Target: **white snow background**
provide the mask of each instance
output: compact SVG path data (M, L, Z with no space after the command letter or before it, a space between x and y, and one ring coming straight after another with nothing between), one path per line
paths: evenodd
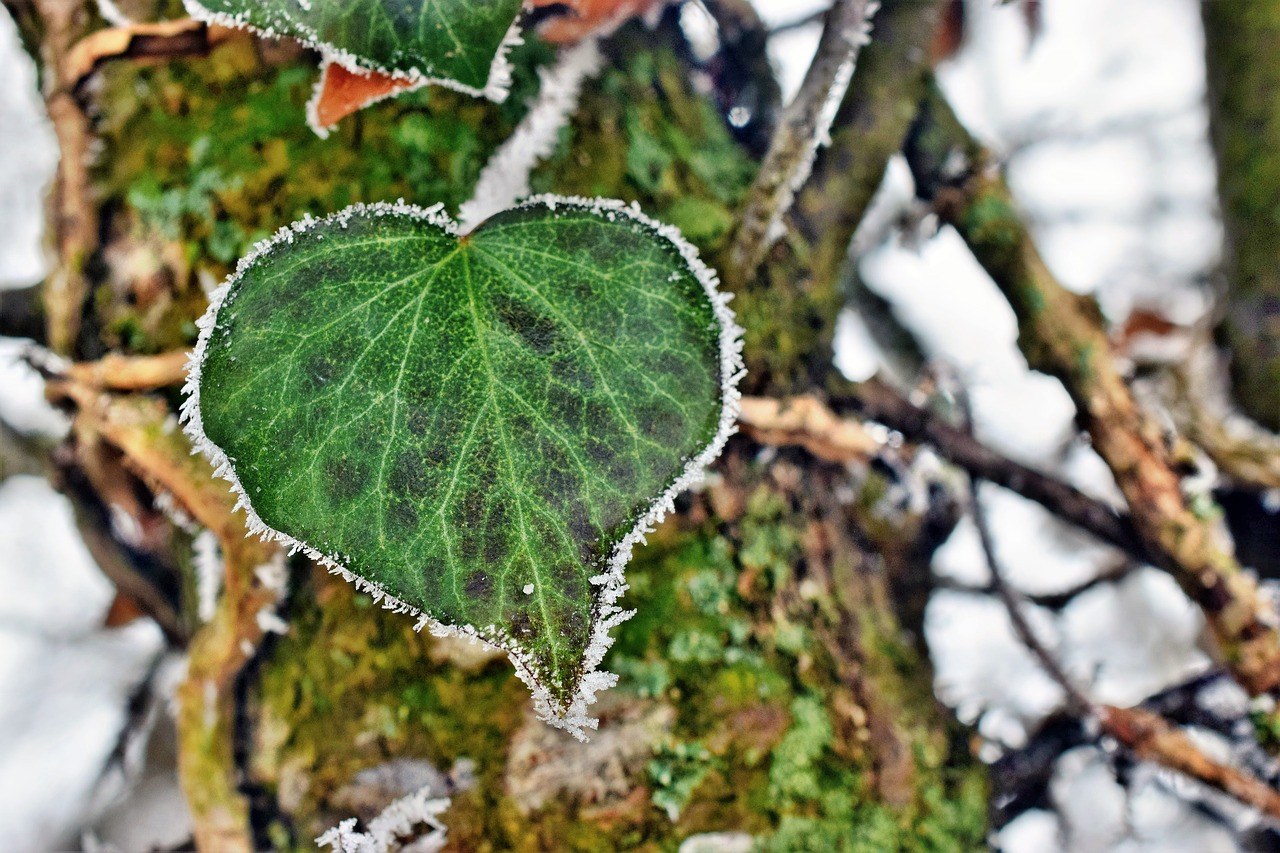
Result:
M970 42L939 76L968 127L1007 159L1009 177L1052 270L1072 289L1096 294L1109 317L1121 318L1135 305L1155 307L1182 323L1197 319L1207 307L1202 280L1216 260L1220 236L1214 213L1214 174L1207 144L1199 18L1195 0L1043 0L1043 33L1031 45L1020 8L970 0ZM173 843L185 836L185 815L170 778L147 778L145 793L108 816L111 791L93 793L124 719L125 700L163 647L159 632L145 622L114 630L99 627L112 592L77 537L68 503L38 478L14 477L0 484L0 744L0 835L7 850L35 851L73 847L88 824L125 849L140 849L144 838ZM1016 347L1013 314L953 232L920 241L893 233L871 244L860 265L862 278L924 342L930 356L951 365L972 392L979 435L1018 459L1049 469L1100 497L1114 497L1114 486L1096 454L1073 438L1072 406L1057 381L1029 372ZM1082 596L1059 616L1037 612L1034 622L1096 699L1129 704L1204 667L1199 616L1165 575L1146 570ZM1158 770L1140 774L1127 797L1096 750L1079 748L1060 760L1052 791L1056 811L1029 811L997 839L1007 851L1225 851L1237 849L1229 833L1176 798L1177 785ZM1061 697L1016 640L998 602L961 592L941 591L930 604L926 629L937 669L937 693L993 745L1017 746ZM34 74L7 16L0 14L0 287L24 286L43 275L42 200L57 148L36 94ZM1062 590L1086 579L1114 557L1020 498L990 487L983 493L1003 559L1017 586L1032 593ZM54 436L66 428L61 416L44 405L39 380L15 360L20 342L0 339L0 417L24 432ZM965 522L937 556L938 576L980 586L986 573L973 527ZM818 37L810 26L778 36L770 47L787 91L795 91ZM873 371L878 355L852 314L842 317L839 364L855 378ZM755 0L770 23L792 22L826 6L824 0ZM876 204L879 217L910 205L910 177L897 162Z

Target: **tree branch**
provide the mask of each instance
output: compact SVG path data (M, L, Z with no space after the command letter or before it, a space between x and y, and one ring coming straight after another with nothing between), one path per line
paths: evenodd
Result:
M202 22L188 18L177 20L135 24L98 30L75 43L62 59L60 78L69 90L76 91L94 71L106 62L117 59L155 59L166 60L178 57L205 56L213 46L231 35L234 31L224 27L209 26Z
M949 423L935 413L915 405L884 383L872 380L856 385L848 397L835 397L836 406L850 406L864 415L902 433L908 440L930 443L945 458L974 475L999 485L1041 505L1055 515L1082 529L1140 561L1147 562L1151 557L1129 518L1106 503L1087 495L1068 484L1016 462L981 443L970 433Z
M968 135L935 87L926 102L905 148L920 196L931 203L942 220L955 227L1009 302L1019 320L1019 345L1033 368L1060 378L1076 405L1079 420L1110 469L1129 506L1134 526L1156 565L1170 572L1190 598L1199 604L1235 677L1253 695L1280 689L1280 632L1274 608L1259 592L1255 578L1244 571L1213 525L1195 514L1182 492L1176 461L1159 422L1140 409L1112 360L1100 313L1092 301L1067 291L1054 279L1040 257L1001 177L990 167L990 158Z
M828 133L852 76L859 51L869 40L870 22L879 5L875 0L837 0L826 15L825 28L816 53L797 95L785 111L747 199L730 254L733 276L743 282L755 274L799 188L809 177L817 151Z
M1043 506L1049 512L1117 548L1136 561L1148 563L1152 558L1127 515L1059 480L1014 461L976 440L973 436L926 409L915 406L888 386L872 380L833 400L838 408L848 408L901 433L909 441L929 445L948 461L973 475L1001 486ZM800 446L825 461L840 463L869 460L882 450L882 444L858 421L842 418L815 397L806 395L781 399L744 397L740 422L744 433L761 444Z
M823 387L830 372L835 320L846 299L841 276L846 266L851 240L883 178L889 159L900 151L929 76L929 46L938 20L939 0L886 0L876 18L877 38L859 53L856 72L831 127L831 145L818 152L810 180L802 187L785 219L785 239L758 273L741 281L734 280L731 261L723 255L713 260L726 274L725 282L736 292L734 308L743 327L751 329L744 352L749 372L743 389L750 393L774 395L800 393Z
M1136 757L1169 768L1227 794L1256 809L1274 820L1280 820L1280 793L1256 777L1239 769L1213 760L1206 756L1185 732L1157 714L1140 708L1119 708L1105 704L1097 709L1098 718L1103 730L1133 752Z
M1230 795L1276 819L1280 819L1280 793L1247 772L1210 759L1196 745L1187 734L1156 713L1139 708L1126 709L1108 705L1096 705L1070 678L1051 651L1041 642L1025 617L1020 594L1009 585L996 555L993 538L978 493L980 480L970 478L970 501L983 552L989 568L995 593L1004 605L1016 634L1044 670L1064 691L1069 709L1077 715L1096 718L1104 731L1134 753L1136 757L1174 770Z
M97 248L98 230L97 207L91 202L89 169L91 140L90 122L61 73L63 64L85 23L82 3L72 0L35 0L35 8L44 29L41 45L43 54L46 107L59 145L60 154L50 203L52 230L59 260L42 285L47 344L59 355L72 355L79 332L84 302L88 291L86 267Z

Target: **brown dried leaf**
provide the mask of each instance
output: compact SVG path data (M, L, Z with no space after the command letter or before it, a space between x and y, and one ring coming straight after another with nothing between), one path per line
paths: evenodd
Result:
M534 8L557 6L567 7L564 13L548 19L539 26L539 34L548 41L555 43L569 43L579 41L587 36L602 30L610 30L656 6L662 0L567 0L533 0Z
M323 64L314 95L308 106L308 120L314 130L322 135L335 126L342 119L367 106L419 85L412 81L376 71L356 73L337 63L327 60Z

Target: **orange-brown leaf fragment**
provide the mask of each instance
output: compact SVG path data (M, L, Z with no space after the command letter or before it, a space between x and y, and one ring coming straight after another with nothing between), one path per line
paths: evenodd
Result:
M566 0L534 0L533 7L563 6L568 8L562 13L548 19L539 26L538 32L545 40L555 43L575 42L601 30L610 30L658 5L663 0Z
M325 60L315 92L308 106L308 120L314 131L323 136L343 118L367 106L404 91L419 87L421 83L375 71L356 73L335 62Z

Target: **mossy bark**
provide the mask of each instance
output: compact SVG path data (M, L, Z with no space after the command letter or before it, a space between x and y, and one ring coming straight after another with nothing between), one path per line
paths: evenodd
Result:
M221 720L223 734L237 738L233 761L189 762L184 783L192 800L220 796L231 813L248 803L248 835L259 848L310 849L315 835L352 813L368 817L395 792L361 772L409 765L459 771L439 783L451 793L449 850L674 850L690 834L741 830L772 850L963 850L982 846L986 811L985 774L961 731L933 698L931 671L893 593L897 578L925 573L937 525L883 497L891 488L878 474L821 463L798 450L767 455L745 438L734 438L707 490L682 498L678 510L636 554L625 606L637 608L604 664L622 679L601 706L602 730L584 747L533 720L527 692L506 663L412 632L412 620L383 611L337 579L297 562L284 610L288 635L265 642L232 688L238 716ZM80 352L159 352L191 345L206 286L222 277L255 239L304 214L321 215L355 201L392 199L457 208L489 155L516 124L550 50L533 41L515 55L522 87L501 107L432 88L370 108L321 141L301 123L315 58L239 36L198 59L107 66L91 111L102 147L91 173L103 241L96 253L90 311L77 345ZM607 44L610 65L592 86L556 154L532 176L534 189L633 199L682 230L713 260L723 248L755 164L714 105L693 86L673 25L627 28ZM881 30L897 39L869 49L836 140L795 214L803 226L767 259L764 276L738 294L755 391L812 391L829 359L845 244L909 121L932 12L908 22L904 4L891 4Z
M1225 256L1228 281L1223 332L1232 354L1232 371L1236 400L1249 415L1271 430L1280 430L1280 156L1280 65L1274 59L1280 52L1280 0L1251 0L1247 2L1206 2L1201 5L1204 24L1212 137L1218 168L1220 201L1226 239Z

